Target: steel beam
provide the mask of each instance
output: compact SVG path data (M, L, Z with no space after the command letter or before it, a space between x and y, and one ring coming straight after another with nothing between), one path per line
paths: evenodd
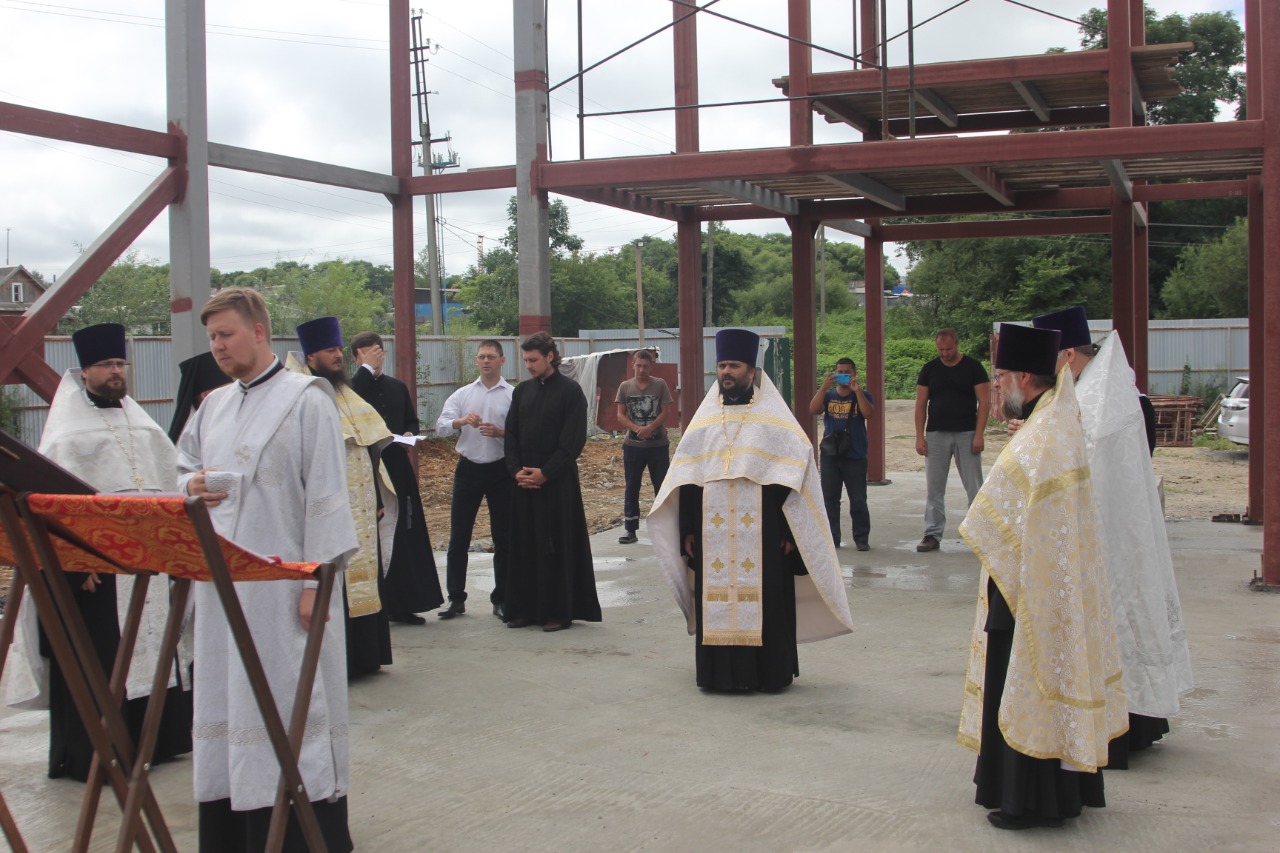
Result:
M837 219L835 220L825 220L822 224L829 228L836 230L855 236L865 238L871 238L874 233L874 229L870 223L861 221L846 219Z
M880 234L881 222L873 219L866 222L876 234L864 242L865 351L865 364L860 368L864 387L873 394L875 411L867 426L870 435L878 436L879 440L868 441L867 483L885 483L886 479L885 381L884 370L885 333L884 324L884 241Z
M966 221L899 224L883 224L877 227L877 236L887 242L902 242L914 240L980 239L985 238L1097 234L1111 234L1111 216L1079 216L1075 217L1050 217L1027 219L964 220Z
M542 164L537 170L542 186L549 191L578 187L664 185L736 178L758 180L769 177L870 173L885 170L952 168L979 162L998 168L1005 164L1082 160L1090 161L1211 153L1261 153L1264 134L1261 121L1248 121L1117 128L948 139L944 145L933 139L879 141L874 144L858 143L662 155Z
M788 34L790 38L788 42L789 93L792 97L800 98L807 94L812 71L811 28L810 0L787 0ZM808 100L794 100L789 103L790 145L795 146L813 145L813 119Z
M209 187L209 163L205 3L186 0L165 0L166 100L169 127L186 143L176 161L183 170L183 188L169 210L169 273L172 350L171 379L178 379L177 363L209 349L200 314L211 294Z
M209 143L209 165L236 170L328 185L392 196L400 193L400 181L395 176L304 159L217 143Z
M920 88L915 91L915 98L916 102L927 109L948 127L955 129L959 123L959 118L957 113L946 101L942 96L932 89Z
M904 194L864 174L850 173L824 175L828 182L852 191L877 204L892 211L901 212L906 210L906 199Z
M799 206L796 200L750 182L734 179L732 180L700 182L698 185L706 190L728 196L786 216L795 216L798 212Z
M679 405L682 430L687 428L705 395L704 334L704 319L701 224L691 218L686 218L677 225L677 244L679 343L680 354Z
M1280 493L1280 429L1274 428L1276 404L1280 399L1280 262L1280 241L1273 238L1264 241L1262 264L1263 268L1263 289L1266 295L1261 325L1264 338L1264 389L1266 408L1253 416L1272 426L1263 434L1264 489L1271 493ZM1265 123L1262 189L1263 226L1272 236L1280 224L1280 124L1275 103L1259 97L1257 107ZM1259 25L1258 41L1261 88L1273 98L1280 92L1280 16L1271 3L1250 20ZM1264 524L1262 565L1263 579L1268 586L1280 586L1280 524ZM1251 89L1250 109L1253 116L1254 97Z
M1123 163L1117 159L1099 160L1099 165L1107 176L1110 183L1117 195L1123 202L1134 202L1133 182L1129 177Z
M1250 399L1248 499L1246 511L1251 520L1264 521L1267 504L1265 497L1266 469L1265 464L1267 444L1266 433L1268 425L1274 428L1267 416L1267 375L1270 371L1265 355L1264 323L1252 323L1249 328L1248 347L1248 371L1250 379ZM1266 294L1264 288L1264 248L1267 236L1264 221L1262 180L1256 176L1250 179L1250 191L1248 199L1248 313L1250 317L1265 317Z
M855 129L864 133L873 128L876 124L874 120L844 105L829 101L816 101L812 101L814 109L820 112L834 123L842 122L848 124Z
M1046 123L1050 122L1050 107L1034 83L1028 80L1014 80L1012 86L1041 123Z
M999 85L1024 80L1046 80L1061 77L1099 75L1107 73L1109 61L1107 51L1096 50L923 64L915 65L915 83L918 88L936 88L946 86ZM881 87L880 72L876 68L854 71L827 72L812 75L808 94L815 96L879 93ZM895 66L887 69L889 90L906 91L911 83L909 69L905 66ZM1161 49L1193 49L1192 43L1160 44Z
M165 158L180 157L181 149L180 140L173 134L142 129L125 125L89 119L78 116L27 107L0 101L0 130L44 138L71 142Z
M1112 208L1111 222L1112 242L1111 252L1112 270L1112 309L1113 325L1132 366L1136 331L1133 279L1134 271L1134 223L1133 204L1117 199Z
M816 449L817 445L815 431L815 417L808 412L808 404L815 394L817 366L815 280L815 237L817 222L790 216L787 221L792 237L792 310L793 332L793 397L790 402L798 422Z
M1004 180L995 170L988 166L959 166L954 170L1005 207L1015 207L1015 194L1008 189Z
M685 218L684 210L679 207L622 190L607 187L593 190L581 190L565 191L564 195L593 203L652 216L672 221L679 221Z
M48 287L23 315L6 339L0 341L0 376L6 376L17 369L29 352L42 344L44 338L112 264L123 254L151 223L177 196L182 180L181 172L172 166L165 169L143 192L71 265L59 280Z
M516 166L492 167L494 168L472 169L464 172L427 175L414 175L403 181L404 190L414 196L513 188L517 185Z

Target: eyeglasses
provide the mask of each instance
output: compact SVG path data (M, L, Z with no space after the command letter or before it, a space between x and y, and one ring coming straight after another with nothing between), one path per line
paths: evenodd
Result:
M997 382L1001 379L1006 375L1008 375L1010 371L996 371L992 373L992 380Z
M116 370L123 371L128 368L129 362L122 360L107 360L90 365L91 367L102 368L108 370Z

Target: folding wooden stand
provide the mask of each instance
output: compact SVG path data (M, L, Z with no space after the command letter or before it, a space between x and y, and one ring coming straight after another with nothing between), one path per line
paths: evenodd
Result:
M311 620L289 730L282 724L233 582L318 578L316 614L326 614L335 583L332 564L284 563L257 556L217 536L202 500L172 496L18 495L9 490L0 492L0 562L12 562L17 569L0 632L0 673L12 639L24 588L28 591L95 751L72 849L88 850L103 784L109 784L123 811L116 850L177 851L148 778L191 580L213 582L282 772L266 850L276 852L282 847L290 805L295 810L305 839L313 852L326 850L297 762L325 627L323 617ZM137 575L110 683L102 670L82 618L60 573L67 571ZM133 744L121 713L127 676L149 578L157 573L172 576L171 605L139 742ZM27 849L1 795L0 826L14 851Z

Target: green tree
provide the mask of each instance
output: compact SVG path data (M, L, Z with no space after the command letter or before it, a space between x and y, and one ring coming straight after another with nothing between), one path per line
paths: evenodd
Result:
M339 318L344 340L351 340L357 332L369 330L383 332L390 332L388 304L385 297L367 288L363 270L344 261L326 261L313 268L290 262L278 265L268 278L268 284L263 288L271 315L274 334L286 336L291 335L298 324L318 317L331 315Z
M1231 12L1206 12L1185 16L1174 12L1160 19L1150 6L1145 6L1145 35L1147 44L1193 43L1193 47L1180 53L1173 71L1174 77L1185 91L1164 101L1148 101L1147 116L1149 124L1172 124L1215 121L1220 101L1235 105L1237 118L1243 118L1245 83L1243 73L1237 69L1244 61L1244 35L1239 23ZM1105 9L1095 7L1081 17L1081 45L1087 49L1103 49L1107 47L1107 14Z
M131 335L168 335L171 327L169 269L168 264L160 265L155 258L145 258L136 250L130 250L104 273L80 300L74 323L76 328L102 323L118 323L124 325Z
M570 218L568 209L563 199L553 199L548 205L549 225L549 238L550 248L553 254L561 254L565 251L572 252L580 251L584 243L582 239L570 232ZM516 220L517 208L517 196L511 196L508 203L507 210L509 225L505 235L499 242L514 253L518 253L518 240Z
M915 299L909 308L896 309L914 311L919 328L930 330L945 326L954 327L960 336L963 350L977 356L988 354L987 338L993 321L1022 319L1070 305L1083 305L1092 317L1107 317L1110 312L1110 281L1109 248L1105 242L1070 237L1060 238L1013 238L978 240L918 241L907 244L908 255L916 261L910 277Z
M1186 248L1179 263L1170 275L1164 289L1165 316L1172 319L1193 318L1228 318L1248 316L1248 222L1241 219L1225 231L1220 238Z

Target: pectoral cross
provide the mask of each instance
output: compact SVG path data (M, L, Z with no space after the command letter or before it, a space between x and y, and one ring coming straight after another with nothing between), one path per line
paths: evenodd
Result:
M140 475L135 473L131 479L134 483L137 491L142 491L143 487L143 481Z
M733 454L732 447L726 450L724 457L724 468L723 473L728 474L733 458Z

